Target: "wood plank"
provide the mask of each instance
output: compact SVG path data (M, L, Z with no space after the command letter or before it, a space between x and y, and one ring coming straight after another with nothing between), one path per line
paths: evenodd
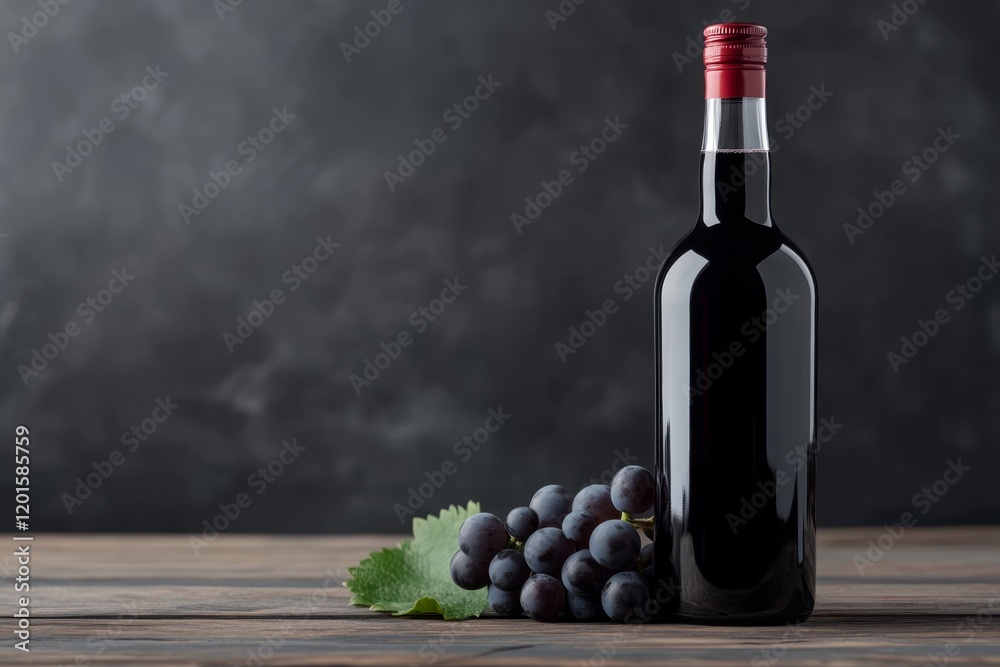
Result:
M809 623L792 628L730 628L672 625L633 627L610 624L537 623L526 619L484 618L466 622L397 618L346 605L351 595L342 585L349 568L373 549L395 544L399 538L390 536L294 537L225 534L196 555L183 535L38 535L32 546L33 651L27 656L6 647L0 653L0 663L11 657L25 664L116 664L419 665L619 665L712 665L755 664L923 665L953 642L957 654L948 657L948 665L1000 664L1000 526L910 530L862 575L853 561L882 533L879 529L836 529L820 531L818 605ZM3 636L12 637L13 620L7 614L0 620Z
M117 618L124 613L130 617L183 618L206 616L283 618L362 618L370 616L364 608L347 606L351 596L344 587L286 588L271 586L118 586L57 586L40 585L32 600L37 602L36 618ZM988 584L982 581L964 582L917 583L907 580L866 585L862 594L858 585L828 582L820 578L818 587L822 610L838 613L867 610L900 616L927 613L927 599L934 599L933 611L940 614L970 613L988 590Z
M36 628L38 646L30 656L36 664L67 664L77 659L125 664L247 664L250 654L266 660L267 665L316 664L481 664L485 665L528 664L579 665L608 655L610 664L744 664L755 659L769 663L860 665L883 664L923 664L953 641L959 651L947 664L1000 664L1000 643L995 622L967 638L958 631L962 616L887 620L886 616L824 613L796 629L724 628L666 625L636 627L605 624L580 625L565 623L543 624L525 620L487 619L459 624L425 619L362 618L337 620L212 619L134 620L49 620Z

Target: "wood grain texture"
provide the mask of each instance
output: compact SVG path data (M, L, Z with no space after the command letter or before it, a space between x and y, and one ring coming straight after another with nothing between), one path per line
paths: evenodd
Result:
M820 532L818 599L815 615L802 627L728 628L683 625L549 624L486 617L464 622L392 617L348 605L347 569L374 549L392 545L399 539L385 536L299 537L223 535L196 555L184 535L39 535L32 544L32 638L30 655L12 649L14 595L9 575L5 576L0 664L89 665L547 665L553 667L587 665L924 665L947 656L947 665L1000 665L1000 527L967 527L911 530L861 575L854 562L882 532L878 529L830 529ZM0 560L0 572L9 572L10 560Z

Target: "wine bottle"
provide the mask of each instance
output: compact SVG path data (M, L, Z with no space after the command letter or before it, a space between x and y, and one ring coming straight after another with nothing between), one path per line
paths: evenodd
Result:
M771 216L769 146L765 110L766 28L748 23L723 23L705 28L706 101L701 163L701 211L695 226L674 248L658 273L655 296L657 400L655 571L666 616L681 622L732 624L771 624L802 621L813 611L815 591L815 488L817 291L814 274L800 250L779 230Z

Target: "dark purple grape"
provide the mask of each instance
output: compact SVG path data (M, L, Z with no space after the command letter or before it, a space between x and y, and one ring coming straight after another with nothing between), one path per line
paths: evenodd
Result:
M616 509L611 501L611 491L609 485L599 484L592 484L580 490L574 498L572 506L573 511L583 510L588 512L596 519L597 523L621 518L621 511Z
M612 576L605 585L601 595L601 603L605 612L611 619L619 622L638 623L648 620L647 613L644 608L650 597L650 592L643 578L636 572L621 572Z
M590 536L597 524L595 518L589 513L582 510L569 512L562 522L562 529L564 534L569 538L581 545L585 546L588 544Z
M528 507L516 507L507 515L506 522L506 528L509 534L517 540L524 542L539 526L539 521L538 516L535 511Z
M564 535L560 529L551 527L541 528L529 537L524 546L524 557L528 565L533 572L545 574L555 577L560 577L562 567L567 558L576 551L576 544Z
M500 551L506 548L509 538L504 525L496 515L485 513L478 513L466 519L460 528L458 535L458 541L461 551L474 560L488 562Z
M589 596L582 596L567 592L566 596L567 600L567 609L572 618L578 621L585 622L606 620L607 618L602 606L600 594Z
M522 553L513 549L505 549L494 557L489 566L489 578L493 585L503 591L512 592L518 592L531 573Z
M495 586L491 585L488 589L488 603L491 609L498 615L504 617L517 617L522 614L522 610L520 602L520 590L510 592L502 590Z
M460 587L467 590L478 590L490 583L489 572L489 565L484 562L473 560L461 551L457 551L450 562L450 572L453 582Z
M623 468L616 473L611 484L611 498L614 505L620 512L631 514L639 514L647 511L652 508L655 496L655 484L652 474L642 466L631 465Z
M592 534L589 545L590 552L595 560L602 565L613 570L621 570L634 567L641 548L641 539L637 531L630 523L619 520L614 520L599 524Z
M546 574L534 574L522 587L519 600L524 611L530 618L540 621L554 620L562 613L566 604L565 590L559 580Z
M598 563L592 556L589 550L585 549L572 554L564 563L561 574L561 581L569 593L584 596L598 595L613 572Z
M653 543L647 543L641 547L638 559L641 567L645 567L652 564L654 555L654 547Z
M567 489L559 485L547 485L536 492L528 506L537 513L539 521L539 528L550 527L561 527L562 520L572 509L573 496Z

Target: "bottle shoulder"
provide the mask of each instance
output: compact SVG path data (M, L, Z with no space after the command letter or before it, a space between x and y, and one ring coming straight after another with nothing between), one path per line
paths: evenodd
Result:
M815 296L816 280L814 271L800 248L777 228L757 225L725 229L722 225L708 226L699 223L675 245L663 263L657 277L657 289L663 289L665 283L674 287L691 286L697 281L720 281L760 280L765 283L782 282L794 283Z

